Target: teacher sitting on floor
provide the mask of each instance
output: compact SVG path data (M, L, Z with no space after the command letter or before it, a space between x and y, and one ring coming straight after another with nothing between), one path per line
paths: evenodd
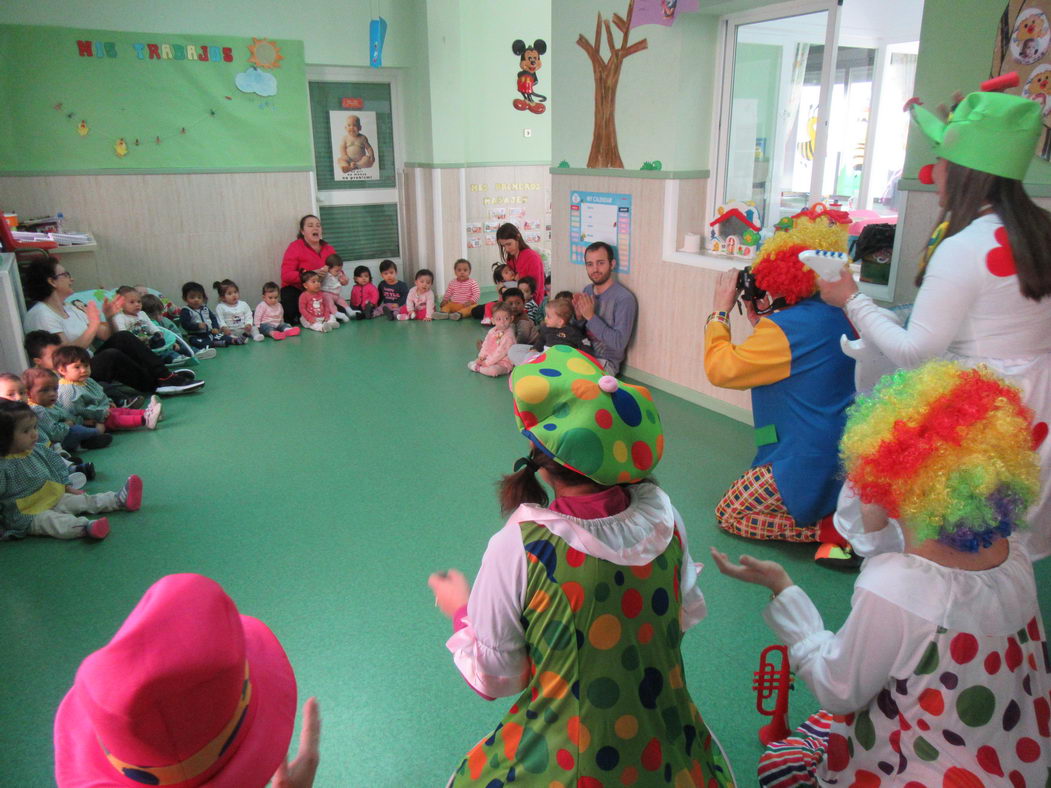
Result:
M529 247L523 238L517 226L512 223L505 223L498 228L496 235L497 242L500 247L502 260L515 275L516 280L520 280L524 277L532 277L536 282L536 288L532 299L538 304L542 304L546 291L546 284L544 264L538 252Z
M336 250L323 240L321 221L316 215L308 214L300 219L298 237L286 248L281 265L281 286L280 297L284 312L284 321L293 325L299 325L299 298L303 290L302 273L308 271L322 271L325 261L331 255L336 254Z
M65 303L73 293L73 278L56 257L50 257L32 262L25 271L23 286L28 300L35 302L26 315L25 332L44 331L57 336L60 343L78 346L92 352L91 376L101 384L117 382L143 393L180 394L196 390L205 386L190 370L170 371L159 356L128 331L116 331L111 321L121 310L124 298L104 299L101 314L95 300L89 300L85 308Z

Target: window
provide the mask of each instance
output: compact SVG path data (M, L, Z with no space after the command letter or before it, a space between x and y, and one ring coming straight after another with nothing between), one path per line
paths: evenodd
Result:
M736 202L753 202L765 229L817 200L852 212L858 221L896 223L899 204L897 186L903 164L909 120L901 108L912 92L923 2L919 0L821 0L798 0L731 16L723 20L723 72L712 196L713 209Z

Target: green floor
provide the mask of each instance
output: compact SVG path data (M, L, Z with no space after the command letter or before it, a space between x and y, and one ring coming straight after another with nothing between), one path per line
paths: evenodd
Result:
M114 489L133 471L146 480L143 511L113 516L112 536L101 544L35 539L0 545L0 641L3 645L0 720L5 758L0 784L31 788L52 784L52 717L82 658L108 640L146 588L164 573L201 572L220 581L244 612L262 619L278 634L296 670L301 697L318 696L323 716L322 758L316 786L441 787L466 751L498 721L510 701L484 702L465 686L444 646L450 624L435 609L425 581L429 572L454 565L473 575L489 537L502 524L492 484L527 447L514 428L506 382L471 374L464 368L482 331L473 323L394 324L375 321L347 325L336 332L225 350L198 368L208 387L201 395L165 400L166 418L157 432L121 435L112 448L92 455L101 470L93 489ZM667 436L667 450L657 475L687 522L692 556L708 565L700 578L711 612L684 640L688 684L699 709L728 752L741 785L752 785L761 723L750 686L761 648L774 641L758 613L768 594L758 587L736 585L714 571L706 547L780 558L817 601L829 625L839 625L848 610L853 578L814 567L810 547L746 544L717 532L711 510L723 491L752 458L752 439L748 427L656 390ZM793 692L790 719L799 722L815 706L806 689ZM1037 569L1044 611L1051 610L1051 561Z

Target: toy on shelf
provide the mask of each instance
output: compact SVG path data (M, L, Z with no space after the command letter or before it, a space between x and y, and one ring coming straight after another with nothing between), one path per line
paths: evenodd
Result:
M761 221L758 209L753 201L742 202L736 201L718 207L714 219L710 222L707 247L710 252L749 259L754 257L761 240Z
M794 687L788 659L787 647L780 645L770 645L761 652L760 669L754 673L753 688L757 695L756 708L759 713L772 718L770 722L760 728L758 736L763 746L785 739L790 732L787 725L788 693ZM780 654L781 659L779 669L766 656L772 652ZM774 698L774 708L770 710L765 709L764 701Z

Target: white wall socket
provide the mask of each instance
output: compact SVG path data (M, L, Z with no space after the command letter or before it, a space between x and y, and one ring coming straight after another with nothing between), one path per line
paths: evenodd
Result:
M532 129L528 128L524 128L526 129L523 129L523 136L526 138L530 138L532 135Z

